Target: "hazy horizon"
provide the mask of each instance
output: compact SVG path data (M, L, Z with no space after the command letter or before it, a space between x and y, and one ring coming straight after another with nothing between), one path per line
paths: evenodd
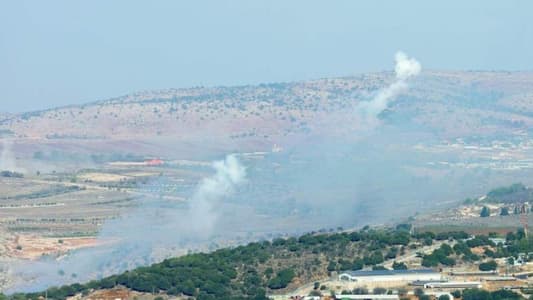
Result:
M96 99L86 99L86 101L78 101L44 107L38 107L33 109L18 111L9 111L0 109L0 113L13 114L13 115L38 111L43 111L56 109L64 107L83 105L89 104L101 101L104 101L147 91L162 91L176 89L201 88L229 88L251 86L258 86L264 84L286 84L324 79L345 78L355 77L366 74L393 73L392 69L389 70L371 71L351 74L343 76L343 75L336 76L322 77L281 81L259 82L235 84L220 84L173 87L167 87L148 89L133 90L121 94L104 96ZM432 69L428 70L424 69L423 73L434 72L492 72L496 73L500 72L513 73L533 73L533 70L515 70L511 71L505 70L485 70L481 69L477 70L458 70Z
M396 298L412 295L423 300L418 288L433 289L433 282L418 287L412 274L430 275L433 281L463 282L466 277L448 270L512 272L505 284L522 289L516 292L501 290L488 277L456 286L462 298L521 299L530 287L524 279L514 276L529 271L522 263L533 262L533 238L526 231L533 220L533 36L532 1L350 1L282 0L110 1L0 1L0 300L35 299L141 298L148 300L187 298L199 300L292 298L309 295L361 294L370 282L374 298L392 292ZM353 270L415 270L411 275L397 274L399 278L346 278L343 272ZM492 237L505 238L504 244L492 244ZM432 274L415 272L421 268L433 268Z
M95 101L144 90L206 86L231 86L349 76L364 73L390 70L391 53L402 50L424 62L425 69L450 70L478 70L531 71L533 58L533 31L527 11L533 11L533 3L524 1L486 2L482 1L434 3L411 1L406 3L376 2L367 3L343 1L332 2L298 1L287 3L280 1L202 1L191 3L165 1L152 5L135 2L112 2L94 1L89 3L20 1L3 3L0 13L0 112L22 112Z

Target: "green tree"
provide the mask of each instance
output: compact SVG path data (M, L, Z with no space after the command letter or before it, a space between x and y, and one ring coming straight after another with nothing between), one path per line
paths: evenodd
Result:
M267 278L270 278L272 275L274 271L273 270L270 266L269 268L265 269L264 273Z
M508 216L509 214L509 209L506 207L502 207L500 213L501 216Z
M287 286L292 280L295 276L294 270L290 269L285 269L280 271L279 271L275 277L269 281L268 286L269 288L274 289L279 289L287 287Z
M516 215L520 214L520 210L518 206L515 206L514 209L514 214Z
M484 271L491 271L496 270L497 266L497 263L493 260L491 260L491 261L483 263L482 262L479 266L479 270Z
M334 261L330 261L328 264L327 269L328 272L331 272L336 270L337 265Z
M406 288L398 288L397 290L399 295L403 296L406 295L407 295L408 291Z
M490 215L490 210L487 206L483 206L483 207L480 213L480 217L489 217Z
M394 261L392 266L394 270L405 270L407 269L407 265L406 264L402 262L398 263L399 262Z
M456 291L452 291L451 293L454 298L461 298L461 296L462 294L460 290L454 290Z
M423 295L424 295L424 293L423 289L419 288L415 288L414 291L415 296L419 297Z
M364 287L357 287L359 288L355 288L352 292L353 294L358 295L364 295L369 293L368 289L367 289Z

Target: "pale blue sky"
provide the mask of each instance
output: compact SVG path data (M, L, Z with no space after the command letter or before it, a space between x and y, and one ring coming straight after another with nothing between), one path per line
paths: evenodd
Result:
M400 49L417 58L425 68L440 69L533 70L533 1L311 1L307 0L295 1L131 1L17 1L0 0L0 111L25 111L99 100L140 90L203 85L235 85L300 80L333 76L345 76L365 72L392 69L394 52Z

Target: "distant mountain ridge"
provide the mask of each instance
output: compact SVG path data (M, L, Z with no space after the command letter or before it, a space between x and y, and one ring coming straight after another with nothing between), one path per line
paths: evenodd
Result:
M201 133L228 139L259 138L273 142L289 135L321 134L332 131L347 134L357 129L359 120L355 110L358 103L370 100L377 91L392 81L392 73L384 72L349 77L232 87L202 87L138 92L118 97L80 105L75 105L5 116L0 119L0 129L12 131L18 138L63 139L88 139L137 138L159 136L183 137ZM403 124L407 122L428 128L447 138L453 138L471 135L515 134L520 131L526 133L533 123L533 72L451 72L427 71L410 83L410 90L396 99L381 117L392 124ZM446 122L435 122L444 114L448 117Z

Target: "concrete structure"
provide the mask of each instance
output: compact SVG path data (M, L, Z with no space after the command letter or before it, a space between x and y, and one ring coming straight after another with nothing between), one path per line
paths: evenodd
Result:
M374 294L372 294L354 295L350 294L351 295L335 295L335 299L348 299L367 300L399 300L399 296L397 295Z
M427 280L423 281L417 280L418 281L413 281L408 284L411 286L420 287L424 287L424 285L428 283L441 282L447 282L447 280L442 280L438 281L434 280Z
M487 276L489 275L493 275L497 276L499 274L498 271L453 271L449 273L454 276L483 276L483 275Z
M476 288L481 288L482 286L481 282L467 281L469 282L436 282L428 283L424 285L424 288Z
M516 279L515 277L511 276L496 276L492 277L482 277L481 279L484 281L515 281Z
M401 282L420 281L441 281L441 274L430 269L417 269L415 270L384 270L362 271L346 271L339 274L338 279L341 281L348 281L365 283L376 282Z

